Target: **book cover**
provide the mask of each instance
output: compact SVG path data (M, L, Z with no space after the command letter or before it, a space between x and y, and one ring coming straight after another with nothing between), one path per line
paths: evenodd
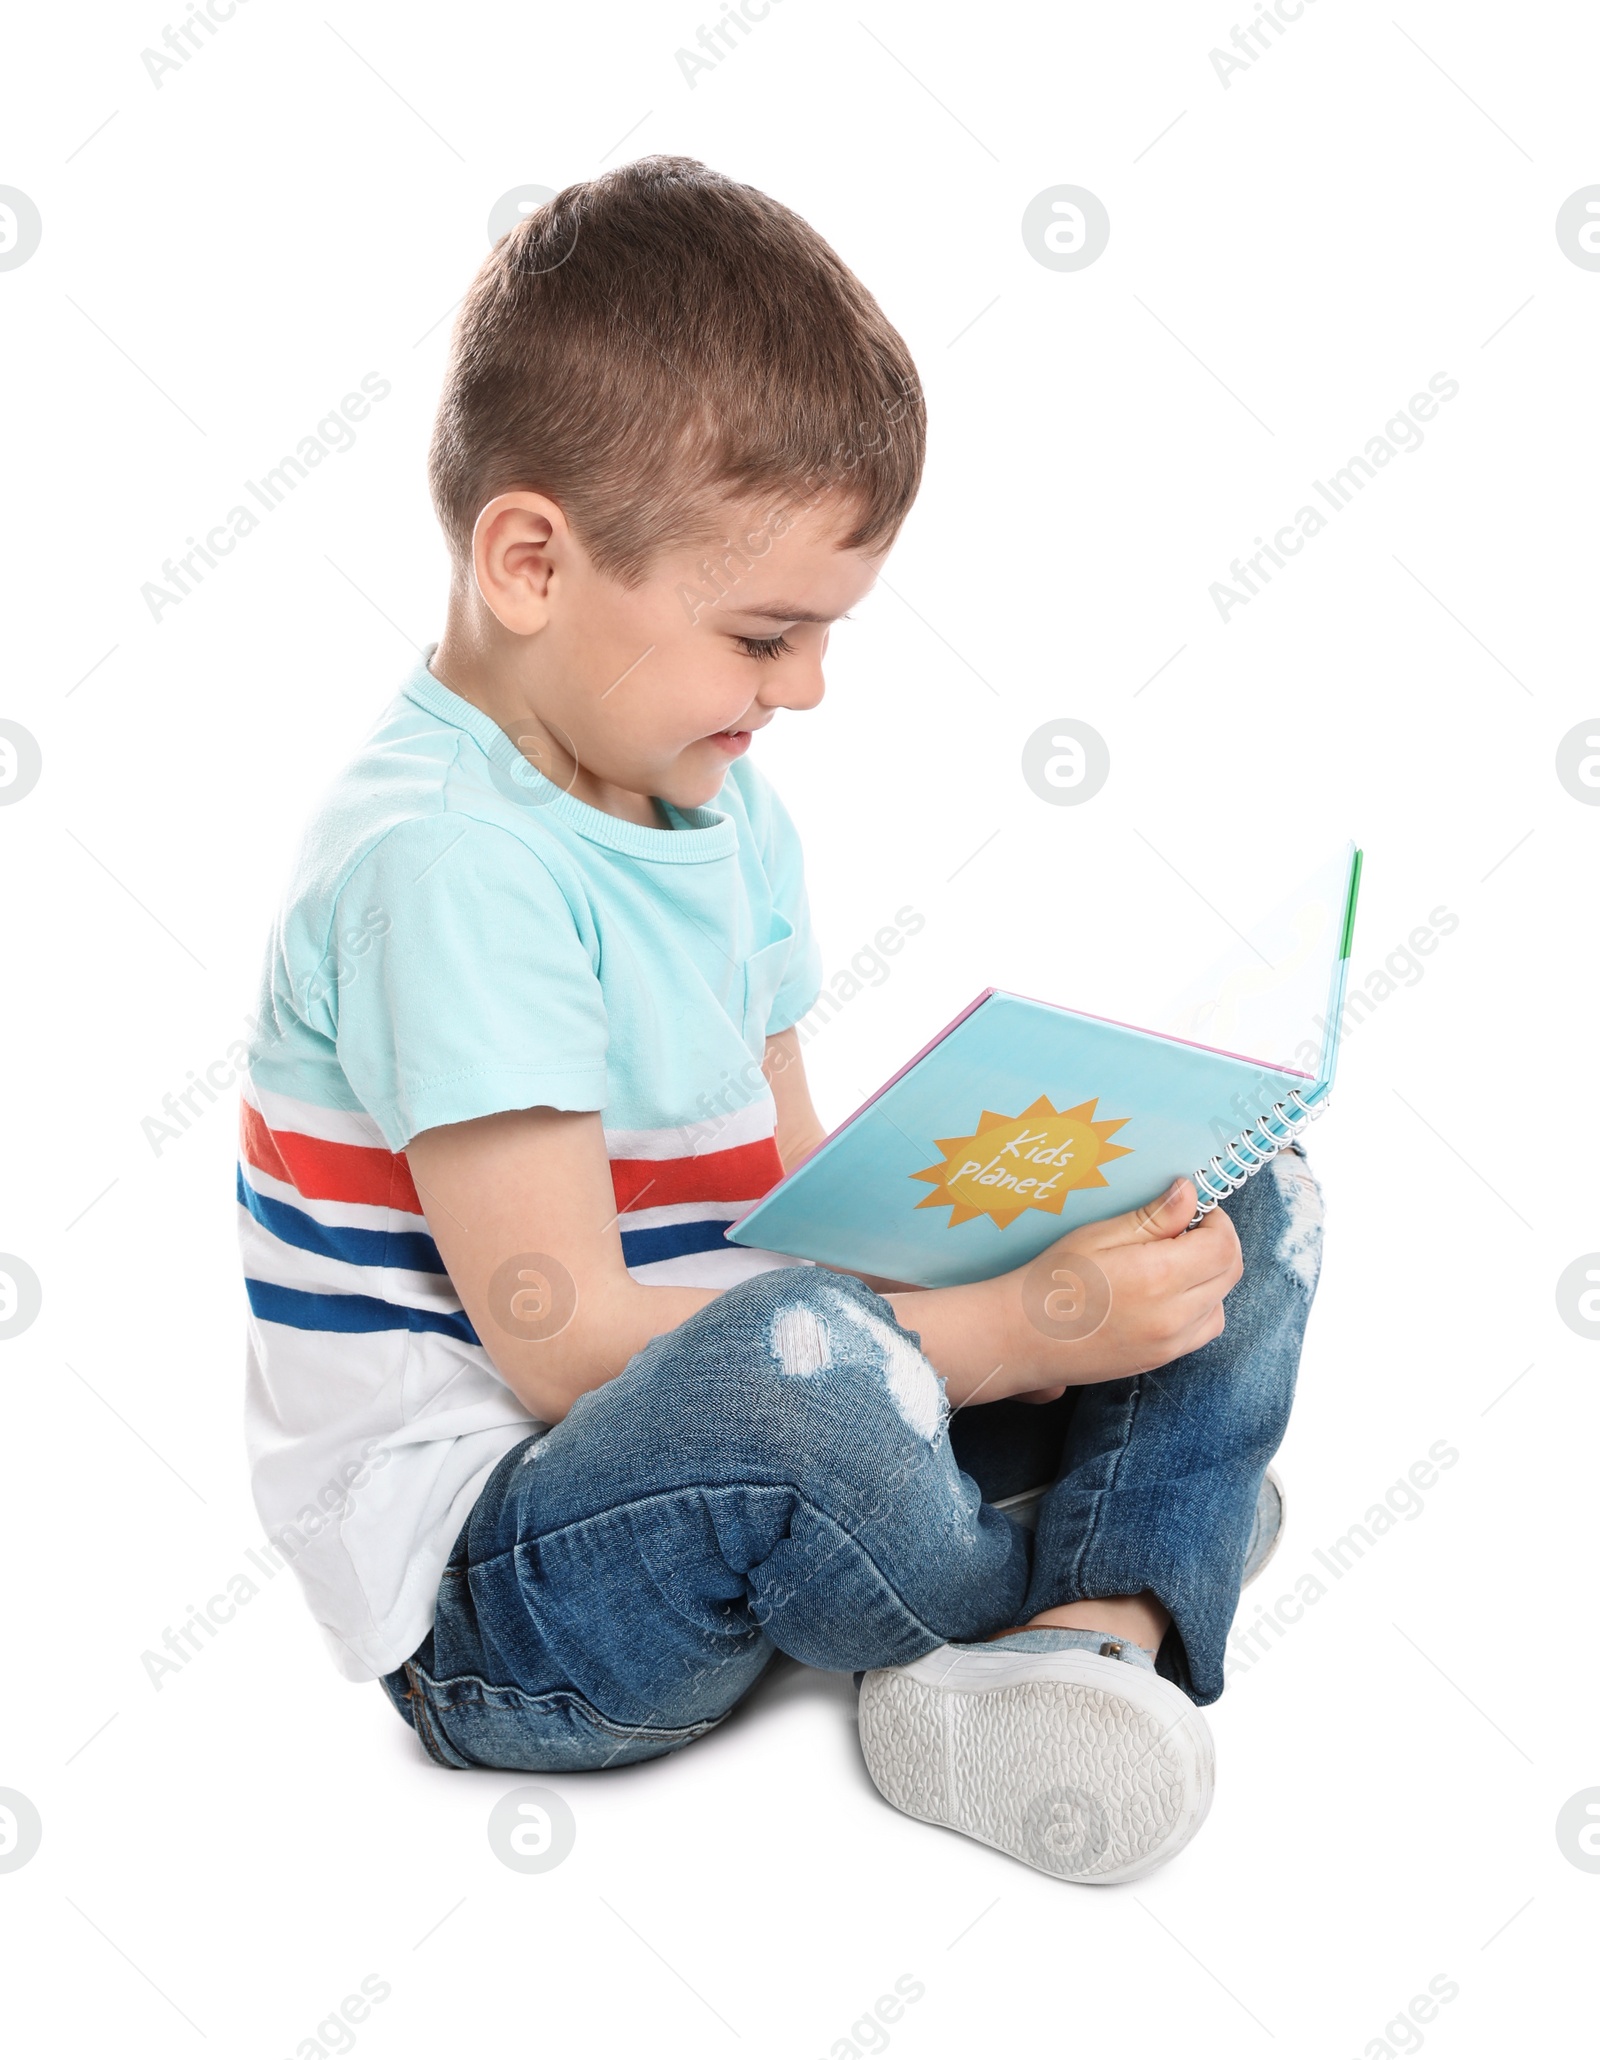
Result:
M1072 1228L1155 1200L1178 1175L1191 1175L1293 1090L1308 1091L1315 1076L990 989L781 1183L728 1227L730 1240L930 1287L980 1280L1025 1264Z
M790 1174L727 1227L730 1241L927 1287L970 1283L1025 1265L1071 1229L1155 1201L1175 1178L1201 1176L1200 1205L1207 1208L1264 1163L1271 1151L1237 1142L1269 1118L1268 1137L1279 1142L1325 1105L1333 1083L1362 855L1352 842L1266 920L1263 942L1241 937L1249 958L1214 969L1179 1004L1186 1028L1234 1023L1251 1002L1271 1060L1253 1059L1176 1033L1151 1031L1001 990L986 989Z

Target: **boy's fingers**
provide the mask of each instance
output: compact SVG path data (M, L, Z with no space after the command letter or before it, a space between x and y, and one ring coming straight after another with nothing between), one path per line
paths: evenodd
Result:
M1154 1201L1100 1222L1083 1226L1070 1234L1073 1245L1082 1250L1089 1251L1133 1243L1148 1243L1173 1238L1182 1232L1194 1214L1196 1198L1193 1182L1185 1178L1175 1181L1165 1194Z
M1240 1249L1237 1232L1231 1219L1223 1209L1217 1208L1207 1213L1200 1224L1173 1248L1173 1259L1179 1262L1192 1256L1201 1260L1209 1268L1218 1269L1231 1263L1237 1258Z
M1242 1256L1236 1229L1224 1210L1209 1211L1199 1227L1185 1235L1126 1242L1120 1249L1126 1256L1116 1275L1130 1286L1141 1282L1145 1293L1164 1300L1189 1302L1202 1293L1219 1300L1235 1283L1241 1270ZM1104 1263L1113 1265L1113 1254L1102 1252Z
M1169 1292L1182 1294L1204 1288L1221 1295L1237 1281L1243 1262L1236 1228L1220 1208L1207 1214L1200 1227L1170 1247Z

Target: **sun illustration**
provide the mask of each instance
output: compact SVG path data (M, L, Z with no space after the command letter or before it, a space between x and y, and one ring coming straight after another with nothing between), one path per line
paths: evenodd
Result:
M1098 1097L1059 1112L1043 1094L1015 1118L984 1110L973 1135L934 1140L947 1158L908 1177L935 1184L935 1191L915 1204L919 1208L952 1206L951 1227L986 1213L1003 1230L1029 1208L1059 1215L1068 1192L1107 1185L1099 1166L1133 1150L1108 1141L1129 1119L1093 1120Z

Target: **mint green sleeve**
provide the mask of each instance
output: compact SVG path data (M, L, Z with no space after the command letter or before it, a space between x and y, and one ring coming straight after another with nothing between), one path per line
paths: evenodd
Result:
M586 903L570 899L538 854L511 832L452 812L399 824L357 866L338 897L330 954L337 969L333 1001L338 1059L352 1088L395 1152L422 1130L534 1105L596 1111L606 1106L607 1019L597 972L598 942Z
M767 1025L768 1036L792 1026L814 1006L822 986L822 958L812 925L805 882L802 846L793 821L770 783L759 777L751 798L752 816L775 909L788 921L794 933L783 978L775 993Z

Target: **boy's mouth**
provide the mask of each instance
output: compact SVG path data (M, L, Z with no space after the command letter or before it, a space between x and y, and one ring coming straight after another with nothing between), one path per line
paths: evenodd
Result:
M738 755L748 748L754 733L753 728L735 728L715 733L704 739L730 755Z

